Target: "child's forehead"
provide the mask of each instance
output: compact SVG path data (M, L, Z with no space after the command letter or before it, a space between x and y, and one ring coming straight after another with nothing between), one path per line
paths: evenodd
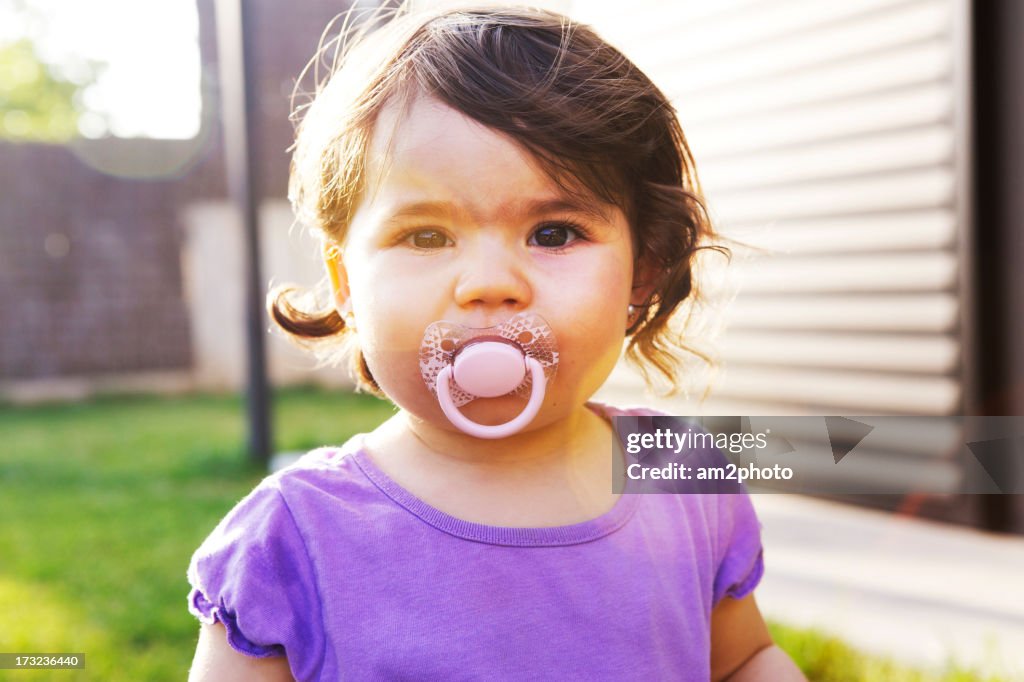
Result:
M485 206L502 215L533 213L537 208L574 210L602 215L610 208L584 190L570 192L554 180L537 158L509 137L484 125L429 95L419 94L406 100L396 99L386 105L378 117L366 158L368 196L392 203L432 205L433 210L443 203Z
M436 165L445 163L451 157L488 155L498 157L519 153L518 146L505 136L481 124L434 97L420 94L408 101L395 99L385 104L375 126L368 157L368 164L409 165ZM528 157L523 151L520 156Z
M435 201L445 198L467 197L494 204L578 203L545 170L540 161L507 135L489 128L429 95L420 95L408 103L398 100L388 103L380 113L367 156L367 178L371 195L399 193L418 196L421 201Z
M407 99L396 98L384 106L377 119L367 157L368 170L379 173L398 171L412 172L419 170L440 173L457 171L459 166L479 165L488 166L540 165L534 158L505 135L490 129L461 112L428 95L420 94Z

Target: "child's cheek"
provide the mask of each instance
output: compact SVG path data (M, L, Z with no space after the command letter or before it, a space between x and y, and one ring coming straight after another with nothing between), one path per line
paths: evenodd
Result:
M363 352L372 373L383 391L390 399L404 408L409 401L416 401L424 399L428 392L420 373L417 352L382 344Z
M426 326L434 320L424 320L422 315L430 313L424 307L415 305L415 297L381 287L367 301L365 323L360 325L359 342L371 371L386 394L397 402L412 398L424 392L426 388L422 381L419 366L419 349ZM413 306L406 305L411 301Z

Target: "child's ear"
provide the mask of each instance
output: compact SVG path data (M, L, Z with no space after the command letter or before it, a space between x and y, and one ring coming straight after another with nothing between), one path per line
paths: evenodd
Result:
M323 250L323 256L332 292L332 298L339 314L344 318L352 313L347 272L343 262L341 249L334 245L325 244Z
M649 305L656 292L660 271L647 258L639 258L634 266L632 292L630 298L630 304L639 307Z
M651 265L651 260L642 258L635 261L632 286L629 302L625 333L630 334L634 332L639 322L648 319L648 312L652 299L656 294L659 271Z

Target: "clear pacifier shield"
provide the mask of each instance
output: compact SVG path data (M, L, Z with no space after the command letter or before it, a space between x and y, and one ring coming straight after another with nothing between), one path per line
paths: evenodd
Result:
M438 375L444 368L452 365L458 352L473 341L482 337L500 339L520 349L525 357L534 359L542 366L547 379L552 378L558 363L558 352L553 332L544 319L533 313L519 313L500 325L482 328L474 328L447 321L437 321L426 328L419 352L419 360L422 378L430 390L434 393ZM475 394L459 385L457 377L450 385L449 391L452 402L458 407L480 397L494 397ZM525 396L531 395L532 383L530 373L526 372L522 381L509 393Z

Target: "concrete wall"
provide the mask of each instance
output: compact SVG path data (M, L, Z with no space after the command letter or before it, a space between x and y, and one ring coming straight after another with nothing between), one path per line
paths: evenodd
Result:
M219 390L240 388L244 385L245 357L243 294L242 229L239 215L228 202L210 200L185 207L182 217L185 233L182 268L191 337L193 382L197 388ZM262 271L266 274L267 290L274 283L293 283L306 287L316 285L323 273L316 242L292 225L292 211L285 201L265 201L261 207ZM316 369L313 357L287 340L284 334L268 322L269 340L267 348L270 378L274 384L315 383L331 386L351 386L346 369Z

